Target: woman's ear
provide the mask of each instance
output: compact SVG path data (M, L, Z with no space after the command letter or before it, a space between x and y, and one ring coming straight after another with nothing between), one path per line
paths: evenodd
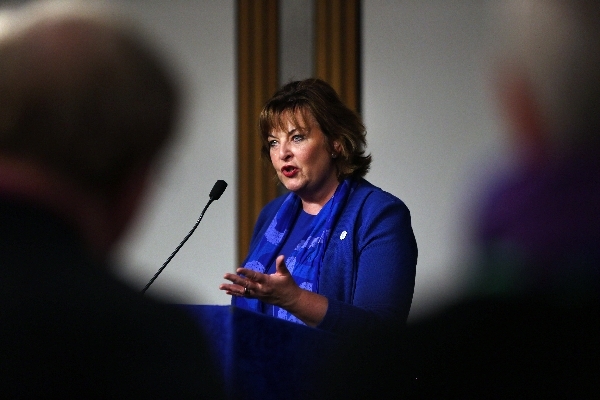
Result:
M335 140L333 142L333 152L337 154L340 154L342 151L342 147L339 141Z

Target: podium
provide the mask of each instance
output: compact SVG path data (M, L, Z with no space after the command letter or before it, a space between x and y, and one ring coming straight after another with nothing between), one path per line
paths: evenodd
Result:
M335 350L337 345L336 336L328 332L230 306L192 305L179 305L196 320L206 335L213 350L213 356L221 369L229 396L233 399L304 399L319 398L319 382L322 378L323 367Z

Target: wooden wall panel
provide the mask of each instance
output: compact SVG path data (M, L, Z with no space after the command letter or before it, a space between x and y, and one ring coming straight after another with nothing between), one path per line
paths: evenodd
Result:
M316 76L328 82L338 93L345 104L360 113L360 0L316 0L315 55L315 66Z
M260 140L258 132L258 115L263 105L278 88L278 0L238 0L237 6L238 30L237 34L238 116L238 263L246 256L254 224L263 206L277 195L277 187L273 168L260 160Z
M237 19L238 137L238 263L246 256L254 224L263 206L277 195L277 183L273 169L260 160L260 142L257 126L258 115L263 105L278 88L279 44L279 17L278 2L286 0L237 0ZM330 83L348 106L360 112L360 0L315 0L315 75Z

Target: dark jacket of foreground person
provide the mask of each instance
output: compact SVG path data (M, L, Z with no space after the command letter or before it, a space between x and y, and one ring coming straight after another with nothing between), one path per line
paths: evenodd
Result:
M0 202L0 300L3 305L0 315L0 389L7 398L85 397L90 398L223 398L219 380L204 339L192 321L169 306L158 304L112 278L107 266L96 262L86 251L80 239L70 227L50 213L35 207L12 201L3 196Z

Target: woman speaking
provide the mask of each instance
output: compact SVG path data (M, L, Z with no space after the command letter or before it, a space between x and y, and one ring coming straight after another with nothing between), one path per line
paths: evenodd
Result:
M417 247L411 225L409 210L402 201L363 179L370 167L371 155L365 155L366 131L358 115L344 105L331 86L318 78L288 83L265 104L259 118L263 157L270 160L281 182L289 192L275 199L265 206L256 222L248 256L234 274L228 273L223 277L232 283L221 284L220 289L231 295L233 306L338 333L386 320L407 318L413 295L417 257Z

